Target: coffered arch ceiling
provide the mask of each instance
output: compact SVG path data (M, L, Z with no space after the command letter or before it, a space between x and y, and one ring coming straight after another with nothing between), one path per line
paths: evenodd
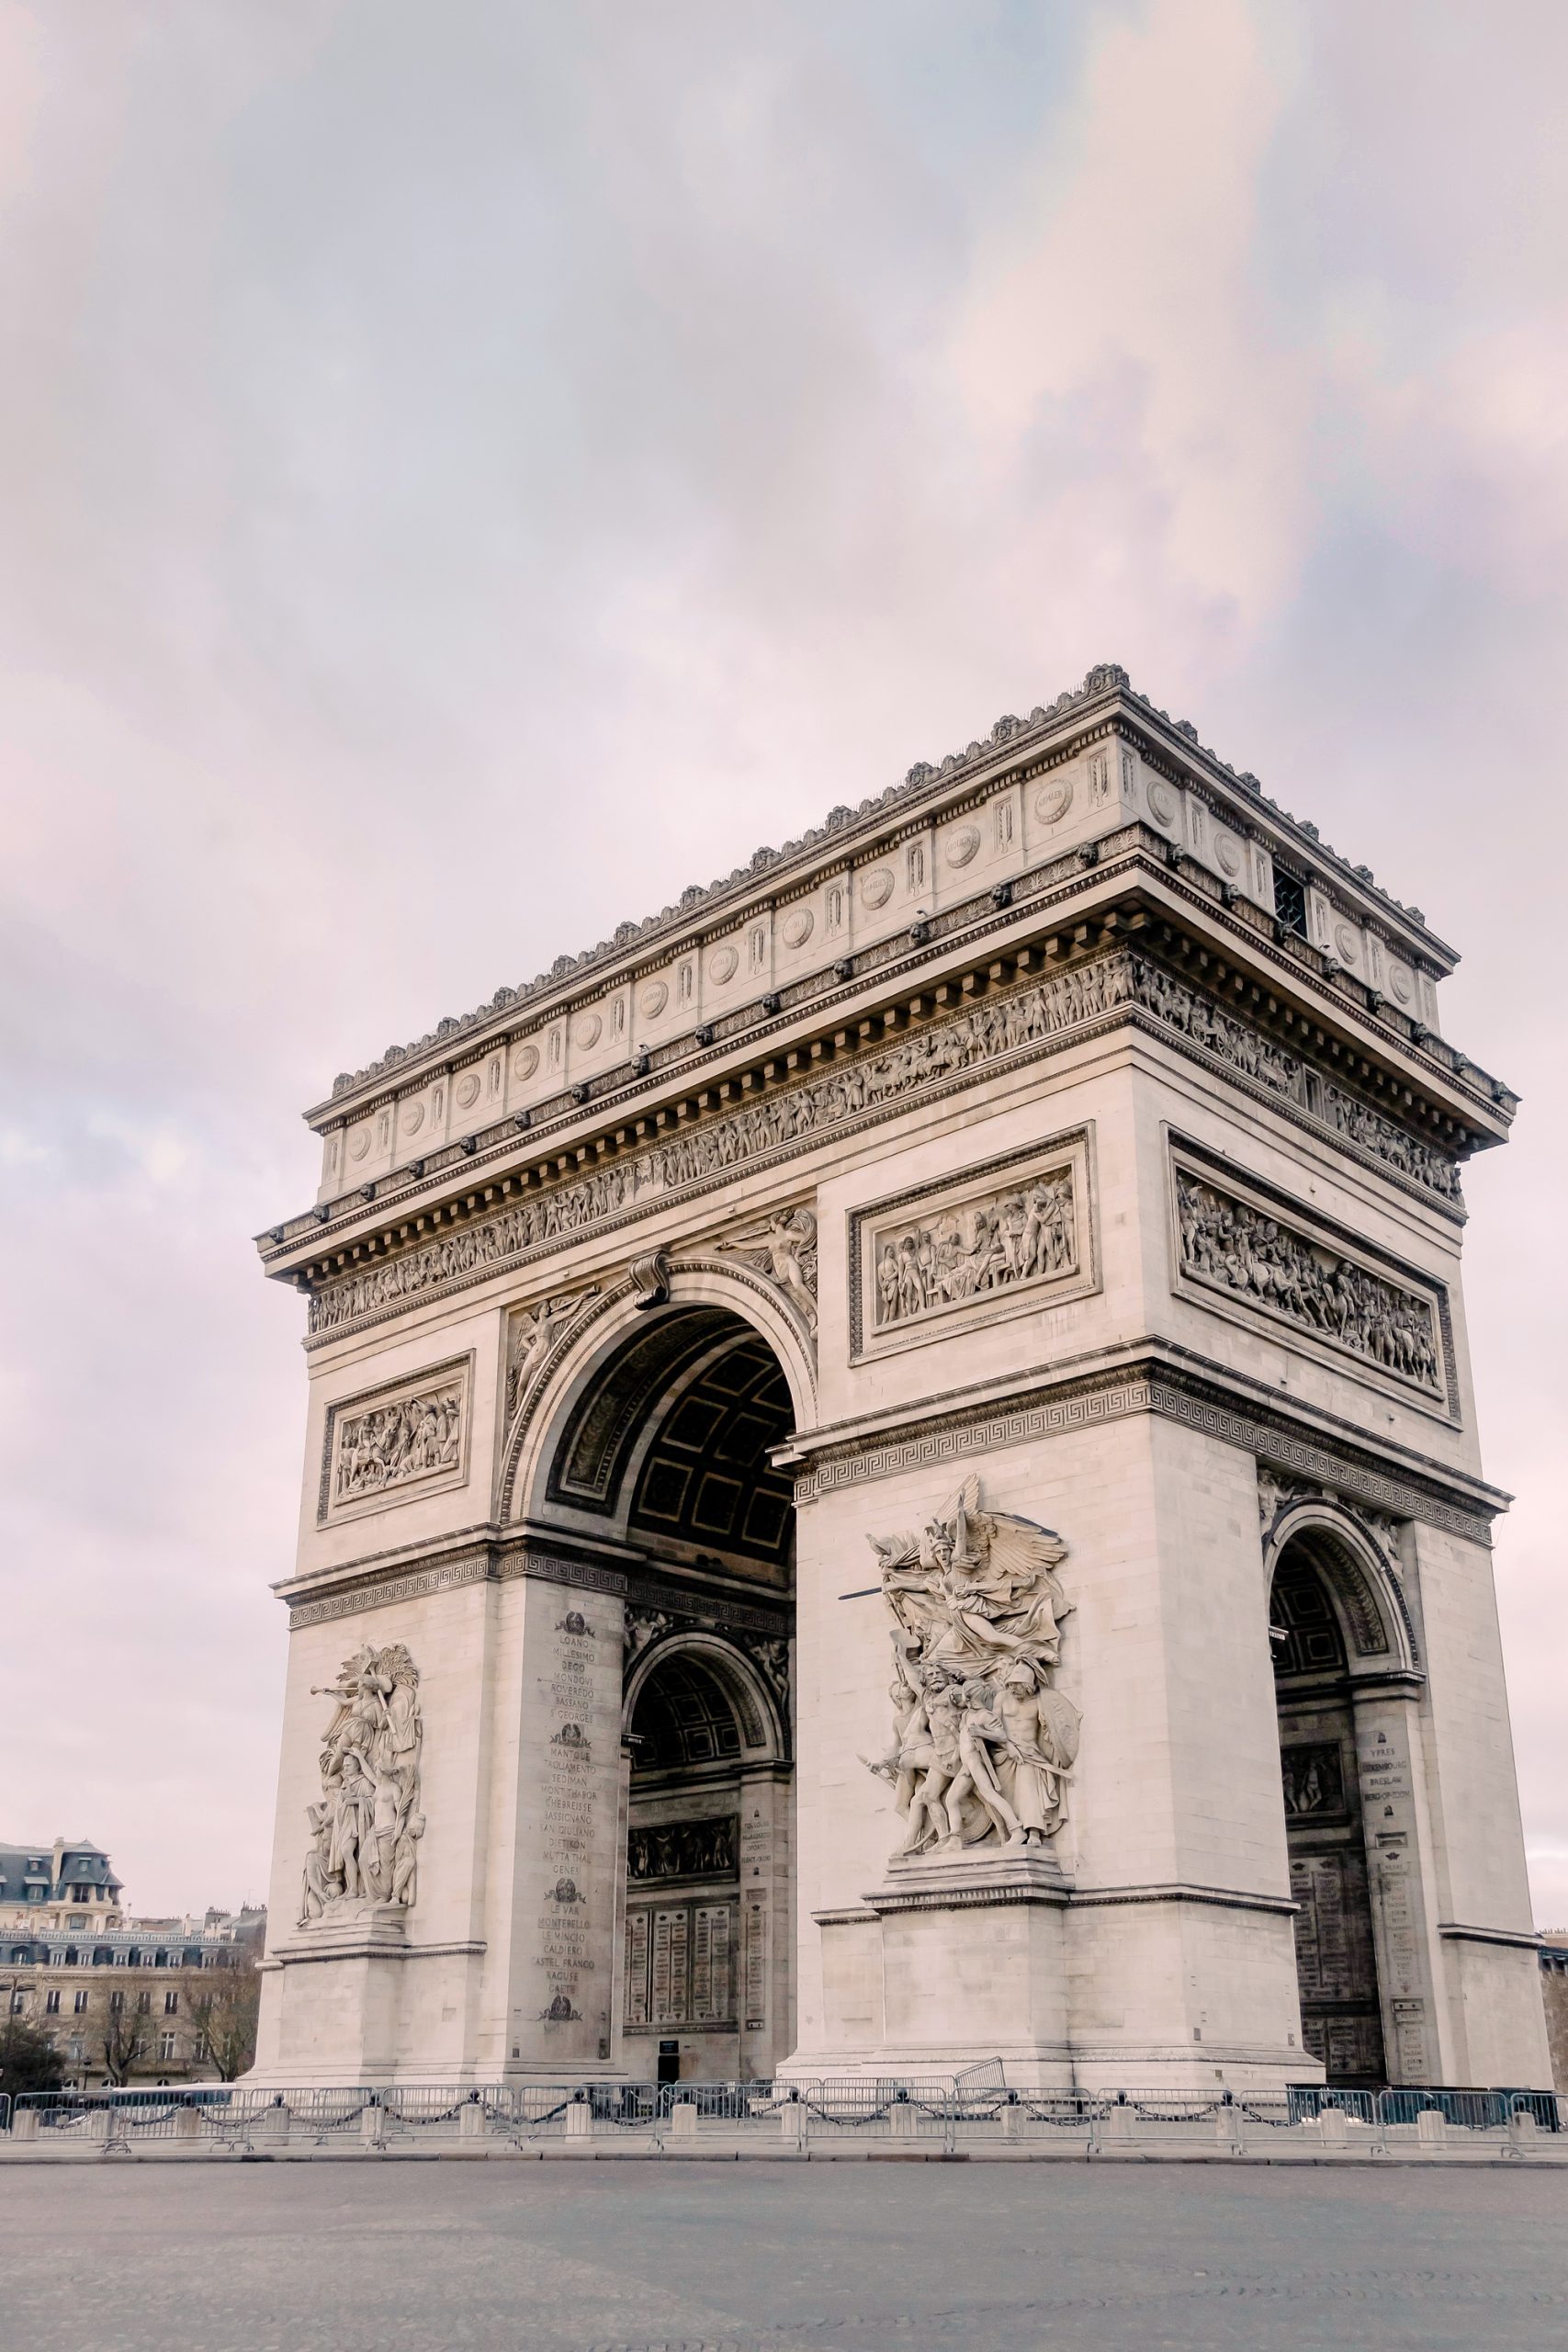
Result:
M725 1308L694 1306L660 1317L629 1341L602 1371L580 1402L563 1436L550 1481L550 1498L624 1520L627 1534L682 1557L732 1559L765 1566L776 1578L787 1576L793 1555L793 1490L789 1476L773 1469L768 1455L793 1430L794 1410L786 1376L765 1340Z

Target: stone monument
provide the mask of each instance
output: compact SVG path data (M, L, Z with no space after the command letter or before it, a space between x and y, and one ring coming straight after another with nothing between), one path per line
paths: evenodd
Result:
M1427 924L1105 666L1083 685L641 922L338 1081L309 1116L323 1151L319 1198L259 1238L265 1270L307 1301L310 1414L300 1551L280 1589L291 1623L261 2083L591 2081L940 2075L999 2057L1016 2085L1258 2086L1295 2081L1547 2084L1550 2079L1493 1597L1489 1527L1506 1499L1481 1477L1460 1288L1462 1161L1506 1137L1515 1098L1440 1034L1437 994L1454 956Z

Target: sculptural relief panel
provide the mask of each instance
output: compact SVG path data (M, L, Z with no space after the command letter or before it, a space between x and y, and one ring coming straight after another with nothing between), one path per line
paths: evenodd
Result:
M1283 1045L1145 956L1118 951L1003 992L946 1021L935 1022L879 1053L778 1090L752 1106L719 1114L442 1237L325 1282L310 1297L311 1341L509 1263L698 1182L724 1182L738 1170L877 1116L896 1115L919 1094L945 1091L965 1073L1037 1053L1127 1008L1145 1015L1176 1041L1352 1147L1420 1193L1457 1208L1461 1193L1454 1159L1337 1086Z
M463 1483L467 1474L472 1358L470 1354L330 1407L326 1417L317 1523L324 1524L373 1512Z
M985 1163L956 1182L940 1180L851 1216L852 1344L856 1361L1032 1306L1086 1295L1098 1287L1092 1198L1092 1130L1086 1126Z
M1056 1573L1068 1549L1055 1532L1023 1518L985 1510L978 1478L972 1476L925 1530L871 1538L891 1620L893 1735L883 1757L861 1759L891 1786L906 1828L892 1861L979 1849L995 1853L1048 1847L1066 1821L1069 1781L1079 1746L1079 1712L1056 1686L1064 1621L1072 1608Z
M1190 1286L1290 1328L1297 1336L1345 1355L1442 1408L1450 1403L1450 1347L1444 1291L1410 1269L1374 1262L1371 1252L1271 1189L1224 1173L1173 1144L1170 1159L1174 1231L1173 1279L1179 1291Z
M417 1850L426 1825L420 1805L423 1724L418 1694L420 1675L405 1645L396 1644L378 1649L368 1644L344 1663L334 1684L311 1692L337 1702L321 1751L321 1799L306 1808L310 1838L303 1869L299 1927L332 1924L364 1906L412 1907L417 1897Z

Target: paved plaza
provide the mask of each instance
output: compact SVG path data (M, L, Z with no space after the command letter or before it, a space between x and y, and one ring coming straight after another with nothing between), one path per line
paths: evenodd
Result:
M14 2167L0 2180L0 2237L10 2342L41 2352L88 2342L99 2352L1305 2352L1370 2346L1382 2352L1539 2352L1568 2340L1568 2178L1530 2170L1253 2172L1232 2166L1021 2167L952 2165L512 2166L363 2162L333 2165Z

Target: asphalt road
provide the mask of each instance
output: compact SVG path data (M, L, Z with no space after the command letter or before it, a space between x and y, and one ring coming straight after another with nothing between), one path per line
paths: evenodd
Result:
M1215 2166L315 2164L117 2167L7 2167L0 2178L0 2335L31 2352L86 2345L100 2352L1307 2352L1352 2346L1398 2352L1552 2352L1568 2342L1568 2175L1503 2170L1278 2171Z

